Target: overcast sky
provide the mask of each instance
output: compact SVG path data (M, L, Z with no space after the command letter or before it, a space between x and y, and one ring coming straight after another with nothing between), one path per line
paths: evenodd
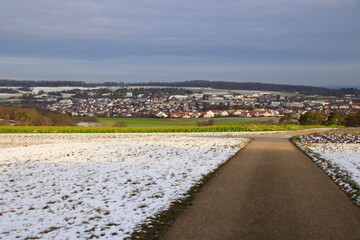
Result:
M316 85L360 85L360 0L181 0L8 0L0 0L0 78L22 79L77 80L92 82L117 81L131 82L154 81L177 81L199 79Z

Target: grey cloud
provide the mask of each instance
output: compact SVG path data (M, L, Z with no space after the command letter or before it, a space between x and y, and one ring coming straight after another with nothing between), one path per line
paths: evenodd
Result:
M355 62L360 60L359 0L303 0L299 1L277 0L200 0L196 1L182 0L159 0L155 1L141 0L101 0L1 0L0 5L0 56L81 59L96 59L100 60L139 57L171 56L177 59L185 57L205 59L216 59L220 62L265 61L270 65L274 62L286 62L303 63L315 61L332 62L336 61ZM224 78L232 74L223 72ZM135 65L131 68L136 69Z

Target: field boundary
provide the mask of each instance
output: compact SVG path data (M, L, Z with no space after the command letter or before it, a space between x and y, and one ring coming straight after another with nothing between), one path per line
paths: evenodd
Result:
M304 130L316 128L339 128L339 126L310 125L264 125L244 124L239 125L229 125L207 126L178 127L92 127L70 126L0 126L0 134L9 133L157 133L157 132L161 133L192 132L246 132L269 131L289 131Z

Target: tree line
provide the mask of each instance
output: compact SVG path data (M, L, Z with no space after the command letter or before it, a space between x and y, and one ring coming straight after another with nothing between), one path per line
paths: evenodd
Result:
M123 86L126 84L123 82L114 82L92 83L87 83L84 81L67 81L59 80L61 81L41 80L20 80L4 79L0 79L0 86L7 87L21 87L27 89L25 88L34 87L61 87L65 86L74 87L86 87L107 86Z
M284 92L298 92L305 95L312 95L333 96L342 97L348 94L354 95L356 97L360 97L360 89L354 88L328 89L330 88L317 87L300 85L273 84L254 82L240 82L218 81L196 80L191 81L175 82L161 82L139 83L133 85L148 86L160 86L183 87L192 87L209 88L222 89L245 90L273 91Z
M307 112L301 116L299 120L295 119L293 115L291 114L287 114L280 118L279 124L296 124L298 123L302 125L343 125L347 127L360 127L360 111L357 111L351 112L347 115L343 115L340 111L335 111L330 113L328 117L325 117L322 113L315 111L310 111L312 112Z

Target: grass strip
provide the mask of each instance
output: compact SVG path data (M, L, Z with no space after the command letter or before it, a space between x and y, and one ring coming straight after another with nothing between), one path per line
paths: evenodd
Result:
M0 126L0 133L163 133L170 132L168 133L183 132L246 132L269 131L292 131L309 129L316 128L335 128L340 126L307 125L261 125L241 124L239 125L223 125L219 126L189 127L91 127L69 126Z

